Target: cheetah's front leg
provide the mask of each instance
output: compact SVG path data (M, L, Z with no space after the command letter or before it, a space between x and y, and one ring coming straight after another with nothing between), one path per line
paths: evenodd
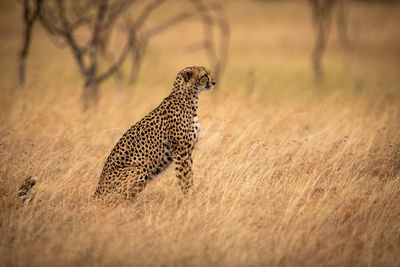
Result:
M184 194L188 192L189 188L193 186L193 181L192 164L193 162L190 155L189 156L183 157L178 156L174 157L175 167L176 176L178 180L178 184L180 185L181 189Z

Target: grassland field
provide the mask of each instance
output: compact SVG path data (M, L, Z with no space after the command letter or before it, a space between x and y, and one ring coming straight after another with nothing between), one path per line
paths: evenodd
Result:
M344 51L337 38L337 27L333 25L323 60L325 79L320 85L314 82L310 58L314 40L309 7L305 1L222 1L230 23L231 33L228 64L215 92L204 92L201 96L199 113L201 136L194 152L194 188L188 196L181 195L172 167L150 183L133 204L126 203L113 207L94 202L91 198L107 155L124 131L154 108L168 95L177 72L187 65L210 65L203 52L190 53L184 48L203 32L196 20L175 28L152 40L137 83L133 85L111 79L101 86L101 98L98 106L82 113L80 98L82 80L69 50L56 48L41 27L36 27L27 66L27 83L24 93L19 92L17 73L22 30L20 5L9 1L0 1L0 266L347 266L400 266L400 40L399 27L400 5L353 3L348 4L350 51ZM40 179L31 192L36 196L29 205L23 205L15 195L22 180L31 174ZM182 7L184 1L173 1L152 17L155 23L162 15Z

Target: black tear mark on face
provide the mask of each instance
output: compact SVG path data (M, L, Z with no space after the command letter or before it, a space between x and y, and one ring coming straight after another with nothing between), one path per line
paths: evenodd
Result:
M211 82L209 75L208 76L207 74L203 76L201 80L201 85L202 83L205 87L205 89L211 89L211 84L215 83L213 82Z

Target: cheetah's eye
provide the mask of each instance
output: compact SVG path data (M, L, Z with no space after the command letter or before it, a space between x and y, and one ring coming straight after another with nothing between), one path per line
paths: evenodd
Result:
M208 83L208 77L205 75L201 77L200 82L203 83Z

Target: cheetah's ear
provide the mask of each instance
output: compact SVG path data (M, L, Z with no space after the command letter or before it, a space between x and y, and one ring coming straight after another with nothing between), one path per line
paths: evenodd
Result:
M183 79L184 77L185 82L188 82L193 75L193 71L189 69L185 69L182 74L183 74Z

